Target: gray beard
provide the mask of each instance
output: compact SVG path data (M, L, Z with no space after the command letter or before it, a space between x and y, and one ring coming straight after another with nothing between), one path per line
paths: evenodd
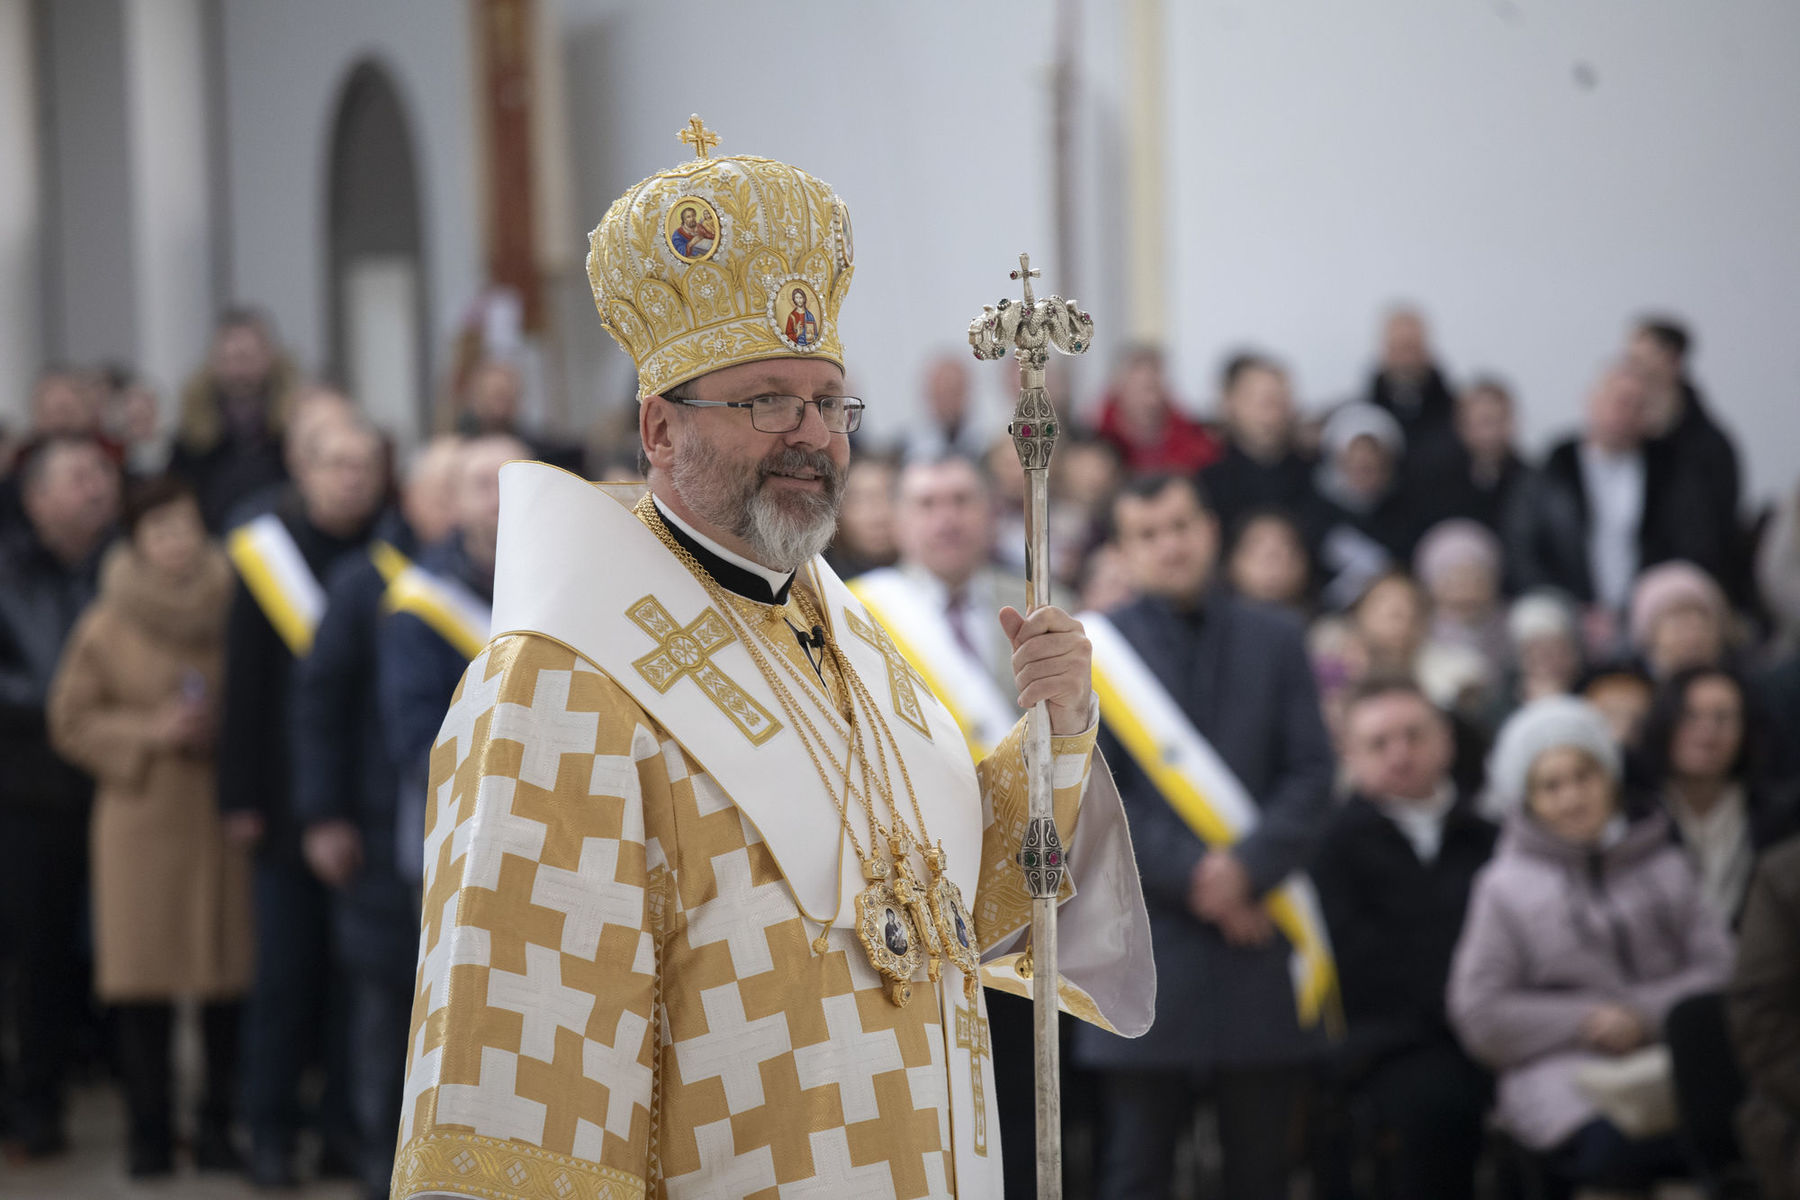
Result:
M829 546L835 534L845 475L826 454L790 448L768 457L747 476L733 476L710 441L698 436L690 441L690 449L675 460L670 472L674 487L698 517L748 543L755 560L774 570L794 572ZM771 473L807 467L817 472L825 485L819 494L795 493L784 503L767 492L762 484Z

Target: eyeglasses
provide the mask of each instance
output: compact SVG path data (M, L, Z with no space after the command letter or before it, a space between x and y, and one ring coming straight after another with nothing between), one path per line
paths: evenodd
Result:
M721 401L700 400L665 392L664 399L690 407L720 407L750 410L752 428L765 433L787 433L799 428L804 420L807 405L816 405L827 430L836 434L848 434L858 430L865 405L863 400L849 396L827 396L810 399L792 395L769 394L741 400Z

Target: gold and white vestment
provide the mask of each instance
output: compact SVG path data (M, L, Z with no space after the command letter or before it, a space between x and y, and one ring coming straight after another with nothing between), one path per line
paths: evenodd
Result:
M909 1003L896 1006L853 929L862 877L838 814L779 699L742 643L749 634L630 510L642 489L601 488L537 463L505 467L493 639L464 675L433 752L425 852L424 916L394 1197L998 1197L1001 1149L980 989L971 1003L953 963L935 983L920 970ZM948 875L969 899L986 985L1025 991L1016 969L1031 906L1015 856L1027 804L1020 724L982 764L971 764L960 730L841 582L817 561L797 579L894 732L932 838L945 846ZM1149 934L1123 815L1090 731L1054 741L1057 814L1071 858L1062 925L1062 1001L1073 1014L1124 1034L1142 1033L1155 1011ZM784 628L762 648L802 654Z

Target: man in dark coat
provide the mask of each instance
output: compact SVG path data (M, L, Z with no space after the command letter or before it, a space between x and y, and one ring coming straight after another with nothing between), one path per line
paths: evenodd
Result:
M1675 556L1655 502L1658 486L1642 444L1644 391L1637 374L1621 364L1604 371L1589 394L1584 430L1553 448L1541 469L1522 485L1506 519L1507 576L1520 591L1551 586L1616 619L1627 602L1638 571Z
M509 436L491 435L470 440L460 457L456 495L456 525L449 535L422 550L416 565L439 604L419 606L406 588L391 591L377 634L381 719L387 754L401 779L401 828L406 829L402 873L417 882L422 879L421 849L424 830L425 785L431 751L456 688L474 654L487 639L487 629L473 627L478 611L491 607L499 514L498 473L505 463L529 454L525 444ZM428 609L455 609L469 619L459 631L432 617Z
M1272 359L1253 353L1242 353L1231 357L1223 373L1221 397L1225 421L1225 449L1222 458L1202 469L1201 478L1206 494L1228 535L1235 537L1242 517L1254 510L1276 509L1299 521L1311 503L1313 463L1299 452L1295 442L1293 402L1286 371Z
M1422 478L1416 494L1426 513L1420 527L1427 529L1447 519L1464 518L1477 521L1499 535L1503 532L1505 514L1528 469L1514 447L1515 416L1513 396L1501 381L1490 377L1475 380L1456 398L1456 443L1435 473Z
M208 362L183 388L179 422L168 470L188 481L196 490L207 526L216 533L228 528L228 517L242 501L289 478L282 445L296 390L296 371L277 346L266 317L251 308L225 312L217 324Z
M61 1083L73 1016L83 1002L79 968L80 915L86 891L87 828L93 781L52 751L45 722L46 702L64 642L96 591L98 561L120 507L117 466L91 437L57 436L40 443L19 468L20 496L24 518L0 543L0 844L7 846L8 864L0 873L0 950L14 967L13 986L4 993L18 1048L5 1099L13 1140L26 1158L52 1155L63 1148Z
M1638 322L1627 347L1627 361L1643 382L1646 396L1645 421L1647 470L1655 485L1652 500L1657 510L1654 519L1668 530L1670 556L1695 562L1721 583L1735 603L1744 604L1750 597L1749 557L1740 520L1741 472L1737 447L1709 410L1686 369L1692 340L1683 324L1659 316Z
M1133 482L1117 501L1113 512L1118 543L1141 598L1111 614L1114 623L1242 784L1261 812L1254 831L1229 847L1210 847L1188 826L1105 728L1100 735L1130 820L1152 928L1158 975L1156 1023L1144 1037L1131 1041L1086 1028L1077 1031L1076 1059L1101 1072L1105 1129L1101 1196L1168 1195L1176 1144L1201 1097L1217 1102L1226 1198L1260 1200L1285 1194L1296 1118L1323 1039L1299 1024L1287 942L1273 928L1260 900L1310 859L1327 814L1334 765L1298 621L1283 613L1236 598L1211 584L1220 534L1193 481L1163 477Z
M1406 453L1401 474L1412 482L1437 474L1456 446L1454 395L1434 358L1423 314L1412 308L1403 306L1389 311L1383 322L1379 363L1363 399L1395 416L1404 434Z
M399 828L400 775L389 753L379 702L376 638L389 582L408 566L421 541L440 541L453 526L455 476L460 468L460 440L448 436L429 445L413 462L401 495L401 514L388 514L366 554L345 554L326 582L326 608L309 654L297 664L294 699L294 809L308 866L330 892L334 952L346 982L348 1013L348 1085L360 1143L358 1172L369 1196L387 1196L392 1174L418 929L418 875L402 873Z
M259 1183L278 1186L292 1179L291 1157L299 1120L297 1090L309 1054L324 1046L330 1081L322 1110L335 1140L334 1157L351 1154L352 1135L344 1108L341 1053L332 1054L326 1016L332 981L330 905L324 887L307 867L292 792L294 663L311 650L330 570L343 556L361 552L368 542L385 486L382 442L376 430L348 420L321 431L300 463L298 487L275 511L232 533L227 545L241 579L228 617L218 776L219 805L231 836L258 845L253 875L258 935L255 985L246 1017L244 1072L245 1109L252 1136L251 1176Z
M1334 815L1312 869L1336 955L1347 1035L1337 1049L1338 1075L1350 1099L1358 1151L1374 1161L1385 1184L1382 1194L1400 1200L1466 1200L1474 1195L1474 1172L1491 1095L1491 1079L1462 1051L1445 1018L1445 990L1474 877L1492 854L1498 830L1475 813L1469 796L1458 794L1449 774L1453 746L1448 721L1410 681L1376 681L1363 685L1346 706L1342 737L1354 794Z

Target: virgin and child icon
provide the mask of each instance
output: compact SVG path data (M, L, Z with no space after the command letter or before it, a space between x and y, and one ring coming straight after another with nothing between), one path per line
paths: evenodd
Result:
M670 246L678 257L688 262L697 262L710 256L718 241L718 219L710 204L696 197L685 197L677 202L670 214L668 233Z
M909 951L909 941L894 909L889 908L885 910L885 918L883 934L885 944L890 952L899 957L904 957Z

